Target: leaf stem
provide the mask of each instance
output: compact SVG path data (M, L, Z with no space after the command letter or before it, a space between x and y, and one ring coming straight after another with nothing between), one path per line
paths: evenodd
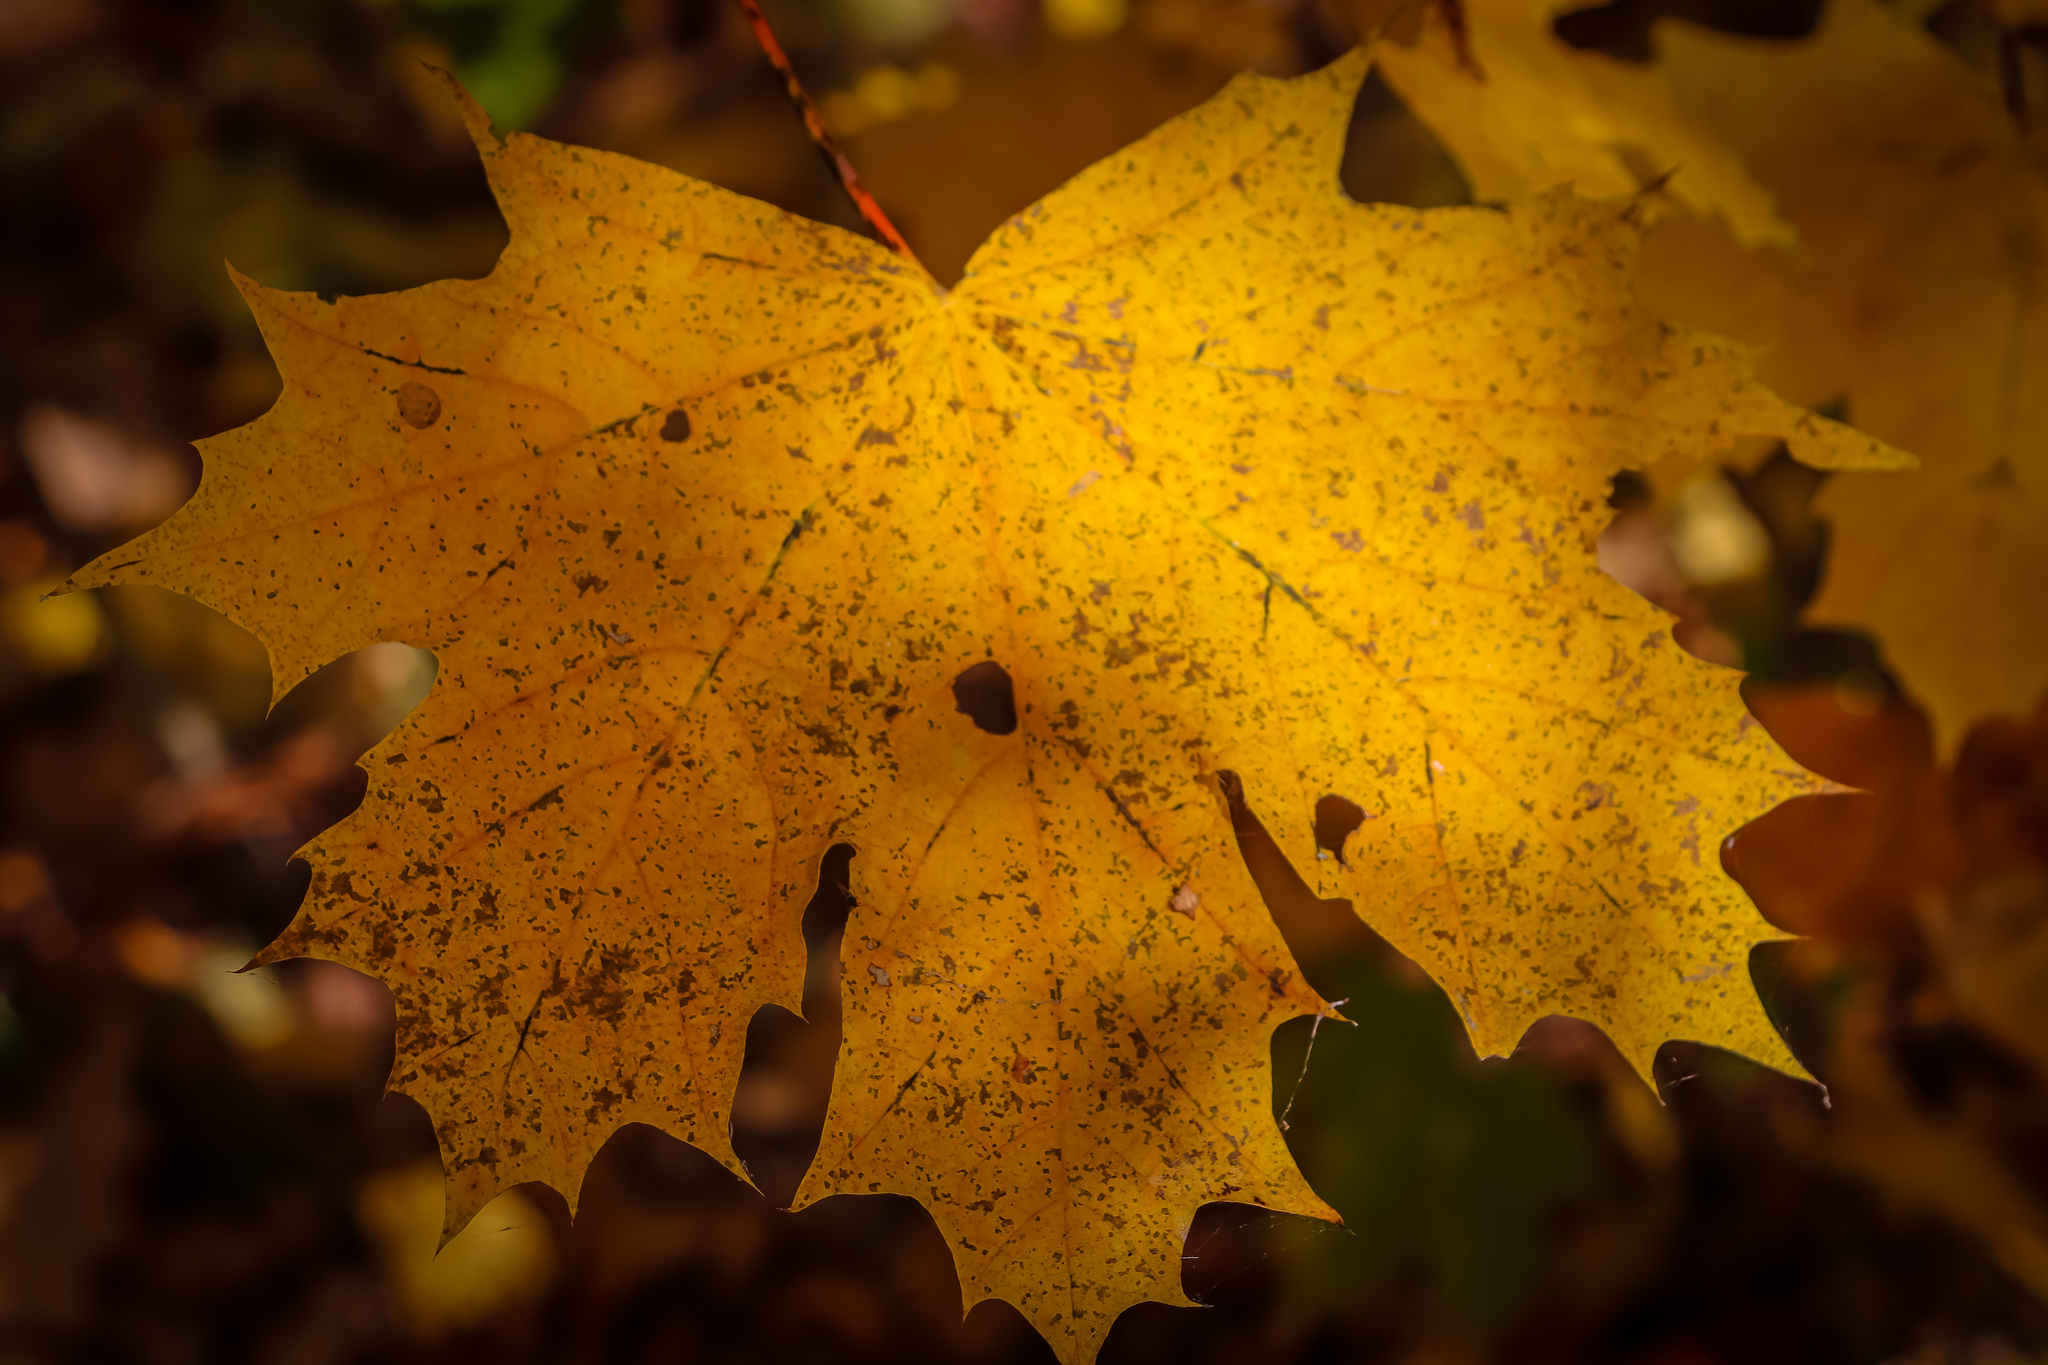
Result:
M864 187L852 165L826 127L820 113L800 81L757 0L738 0L762 51L782 78L787 94L796 107L814 144L820 149L859 212L876 235L910 263L924 269L911 247L872 195Z

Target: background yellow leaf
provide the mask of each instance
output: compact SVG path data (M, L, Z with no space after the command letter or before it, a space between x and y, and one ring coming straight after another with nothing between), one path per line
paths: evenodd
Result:
M1990 88L1929 38L1867 0L1834 0L1812 39L1769 47L1673 28L1664 58L1702 123L1721 128L1799 226L1803 248L1794 258L1768 256L1750 266L1751 288L1774 291L1756 338L1773 344L1763 377L1796 402L1840 402L1856 425L1921 456L1925 469L1904 479L1843 477L1822 490L1816 507L1834 525L1828 568L1812 618L1871 630L1947 745L1988 714L2025 714L2048 685L2048 640L2037 627L2048 568L2048 317L2040 291L2048 257L2048 186L2038 157ZM1718 326L1716 278L1673 242L1647 253L1645 292L1680 316Z
M1426 120L1458 158L1479 200L1509 200L1564 183L1591 197L1631 193L1668 179L1669 195L1697 213L1721 215L1743 244L1790 244L1794 235L1777 210L1772 191L1757 181L1736 152L1689 118L1659 74L1597 53L1575 52L1553 36L1556 16L1581 7L1570 0L1477 0L1473 3L1428 6L1415 42L1385 44L1379 62L1387 81Z

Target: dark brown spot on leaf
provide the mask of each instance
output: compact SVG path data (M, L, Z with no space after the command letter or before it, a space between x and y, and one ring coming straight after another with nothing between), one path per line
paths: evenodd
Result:
M659 434L662 440L673 443L683 442L690 438L692 428L687 412L678 407L668 413Z
M427 385L416 382L407 382L400 387L397 394L397 407L402 420L416 429L424 429L436 423L441 415L441 400L436 391Z

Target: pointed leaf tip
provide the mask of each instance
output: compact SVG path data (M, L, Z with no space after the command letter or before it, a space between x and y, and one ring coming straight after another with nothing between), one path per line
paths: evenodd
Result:
M445 85L456 103L464 124L480 151L488 153L502 144L494 132L490 115L468 91L464 83L452 72L431 62L422 62L423 66Z

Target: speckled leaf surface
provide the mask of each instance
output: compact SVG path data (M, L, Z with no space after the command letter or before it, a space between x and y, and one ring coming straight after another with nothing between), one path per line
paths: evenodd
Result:
M395 1083L435 1115L453 1183L451 1222L521 1179L574 1191L591 1152L622 1122L652 1122L733 1163L725 1117L752 1011L799 997L802 910L831 843L855 845L844 1039L823 1146L802 1197L895 1190L922 1199L953 1244L968 1299L1008 1297L1073 1361L1089 1358L1121 1308L1148 1298L1180 1303L1178 1246L1195 1208L1220 1197L1325 1213L1292 1167L1271 1114L1270 1029L1321 1004L1305 986L1238 859L1219 785L1231 772L1292 857L1445 983L1486 1051L1552 1011L1599 1021L1641 1065L1666 1036L1695 1037L1787 1062L1747 985L1742 954L1771 932L1715 865L1719 836L1810 781L1746 719L1731 676L1678 653L1659 614L1596 571L1591 548L1613 470L1774 434L1821 463L1885 461L1887 451L1781 403L1751 380L1747 352L1647 317L1631 298L1634 209L1557 195L1512 209L1421 212L1348 203L1336 173L1362 57L1292 82L1248 78L1013 219L950 291L866 241L625 158L478 131L512 239L491 277L336 303L246 286L287 383L271 414L207 444L203 489L178 516L80 578L173 586L228 612L266 640L281 689L341 652L384 638L434 649L441 669L429 699L371 756L364 808L310 847L314 890L275 954L327 956L390 982L401 1010ZM1011 679L1016 725L999 734L960 712L955 679L991 662ZM1314 857L1313 808L1336 793L1365 813L1341 863Z

